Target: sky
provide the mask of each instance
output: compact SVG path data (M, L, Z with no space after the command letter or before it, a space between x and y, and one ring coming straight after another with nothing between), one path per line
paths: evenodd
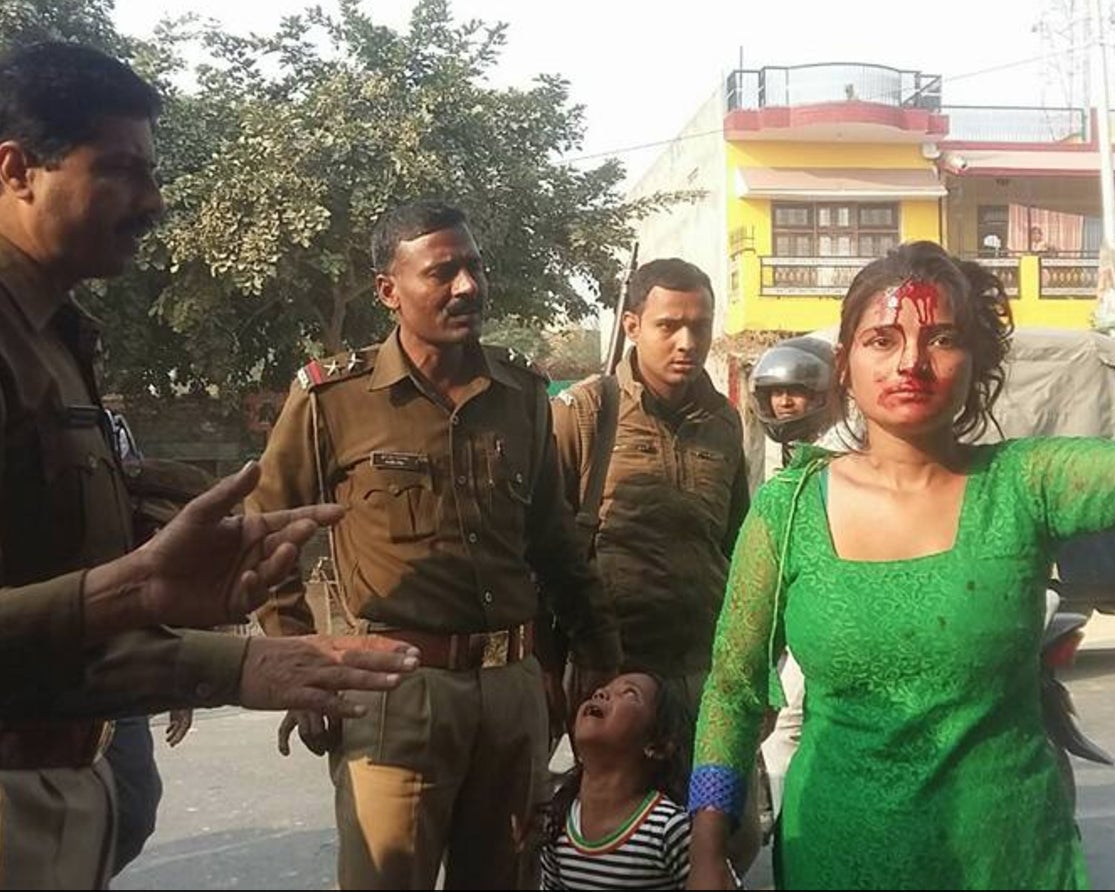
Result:
M1033 28L1050 6L1088 8L1086 0L841 0L689 0L659 6L645 0L456 0L450 4L456 18L508 23L507 46L492 80L495 86L526 85L538 73L560 74L570 82L573 100L585 106L586 130L582 156L616 153L626 164L631 181L649 164L660 147L631 151L631 147L667 141L679 131L742 58L744 68L824 62L868 62L943 75L945 105L1063 105L1065 100L1049 76L1049 46ZM285 16L302 10L310 0L116 0L116 26L125 33L147 36L161 16L192 12L219 20L229 31L267 33ZM404 28L414 0L365 0L363 7L377 22ZM319 0L328 9L332 0Z

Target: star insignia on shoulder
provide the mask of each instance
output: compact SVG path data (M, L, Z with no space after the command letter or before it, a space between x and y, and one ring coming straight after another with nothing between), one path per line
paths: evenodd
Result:
M349 356L346 366L346 372L352 372L361 366L362 362L358 353L352 352Z
M337 374L340 370L340 365L336 360L332 360L326 364L325 369L327 375L331 377Z
M531 356L527 354L510 347L506 348L506 357L508 362L521 367L528 368L532 366L533 362Z

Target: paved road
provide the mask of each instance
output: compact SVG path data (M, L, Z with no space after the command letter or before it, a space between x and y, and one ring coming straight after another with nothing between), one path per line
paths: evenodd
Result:
M119 889L335 889L335 842L332 827L331 791L325 762L299 749L285 761L274 749L276 716L224 709L198 713L193 730L183 744L171 751L159 740L157 750L166 790L158 829L142 855L112 885ZM1104 618L1090 637L1069 680L1084 727L1095 740L1115 754L1115 620ZM1115 889L1115 769L1074 760L1078 787L1078 813L1095 889ZM768 859L764 856L749 877L752 888L771 888ZM154 721L156 734L162 734L163 717Z

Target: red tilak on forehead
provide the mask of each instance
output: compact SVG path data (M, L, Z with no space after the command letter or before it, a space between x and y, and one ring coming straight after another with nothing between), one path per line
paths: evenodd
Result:
M941 295L937 285L930 281L914 278L910 278L884 292L886 309L895 311L891 324L896 324L904 301L909 300L916 312L919 324L923 326L935 324Z

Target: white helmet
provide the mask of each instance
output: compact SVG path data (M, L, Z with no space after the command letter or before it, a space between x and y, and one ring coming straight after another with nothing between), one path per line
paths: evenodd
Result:
M832 347L823 340L807 336L788 339L768 349L760 358L751 373L749 384L749 399L753 410L771 439L781 443L803 440L811 440L819 434L828 421L829 398L833 380L834 356ZM814 395L811 407L803 414L789 419L778 419L773 412L770 399L770 390L779 387L801 387Z

